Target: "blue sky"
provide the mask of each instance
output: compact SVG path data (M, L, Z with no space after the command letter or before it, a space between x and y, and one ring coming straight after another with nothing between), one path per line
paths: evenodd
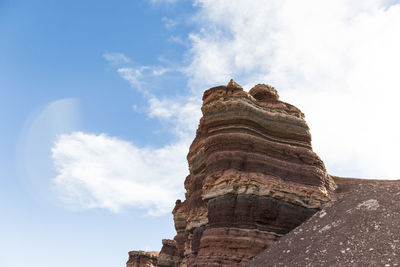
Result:
M336 175L355 177L398 179L397 152L400 148L397 103L400 81L398 73L400 58L400 6L398 1L373 0L348 2L344 0L320 1L227 1L140 0L102 1L14 1L0 0L0 237L0 266L25 266L28 260L31 266L124 266L128 251L136 249L159 250L162 238L172 238L175 233L171 212L176 198L184 198L183 182L188 172L185 157L200 117L201 93L209 87L227 83L232 77L247 90L257 83L269 83L277 88L282 100L295 104L304 112L311 129L314 149L324 161L329 172Z
M166 59L182 57L183 46L168 40L170 35L163 19L169 17L185 19L194 9L190 4L177 6L162 4L154 4L142 1L0 1L0 120L2 132L0 142L0 209L1 213L0 228L1 266L25 266L28 261L33 266L124 266L128 251L134 249L160 249L162 238L173 236L172 216L168 213L160 217L148 217L141 211L131 210L117 214L101 209L78 210L64 206L52 191L52 179L56 174L51 162L50 149L56 134L67 133L76 130L93 133L105 133L142 145L161 145L171 138L167 132L153 133L161 127L139 111L135 111L132 106L143 107L144 100L141 94L131 88L105 59L103 54L121 51L134 60L133 64L141 65L158 63L160 56ZM174 88L183 88L184 79L171 77L169 86L161 89L175 94ZM184 35L188 28L184 26L177 31L177 35ZM52 102L53 107L37 120Z

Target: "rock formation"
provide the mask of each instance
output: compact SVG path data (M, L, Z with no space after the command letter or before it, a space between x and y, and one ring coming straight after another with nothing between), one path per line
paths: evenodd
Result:
M173 242L165 243L159 255L163 254L163 266L241 266L281 237L305 221L332 199L336 185L332 177L328 175L322 161L312 150L310 133L302 112L295 107L279 100L278 92L271 86L258 84L247 93L231 79L227 86L214 87L204 92L202 110L203 115L187 157L190 173L187 177L184 184L186 190L185 201L178 200L173 211L175 226L177 233Z
M176 243L174 240L164 239L162 241L162 248L159 254L157 266L162 267L173 267L178 266L180 259L179 255L177 253Z
M186 199L183 203L179 199L173 212L177 234L175 238L181 266L205 266L215 263L232 266L240 266L282 236L306 220L331 199L330 193L335 189L335 183L327 173L323 163L311 148L311 137L302 112L294 106L280 101L277 91L271 86L258 84L247 93L231 79L227 86L218 86L205 91L203 98L202 117L194 140L187 156L190 173L185 181Z
M128 267L152 267L157 266L158 254L160 253L156 252L135 251L131 251L127 254L129 254L129 258L126 264L127 266Z

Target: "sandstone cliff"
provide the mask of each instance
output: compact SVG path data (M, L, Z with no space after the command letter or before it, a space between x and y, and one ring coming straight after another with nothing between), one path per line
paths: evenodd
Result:
M312 151L310 133L302 112L295 107L279 100L278 93L272 86L258 84L247 93L231 79L227 86L218 86L205 91L203 98L202 117L194 140L191 146L187 157L190 173L185 181L186 201L178 200L173 211L176 231L175 241L176 251L169 245L168 253L162 257L170 259L163 262L164 266L191 266L207 266L212 265L241 266L282 236L306 220L331 200L331 194L336 186L332 178L328 175L321 159Z

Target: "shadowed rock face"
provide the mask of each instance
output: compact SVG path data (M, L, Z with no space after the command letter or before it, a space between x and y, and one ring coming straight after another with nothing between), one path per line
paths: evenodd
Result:
M231 79L227 86L214 87L204 92L202 110L203 115L187 157L190 173L186 178L184 185L186 190L185 201L177 200L173 213L177 234L174 239L175 243L164 244L159 259L163 266L241 266L281 237L305 221L332 199L332 193L336 187L335 182L327 172L321 159L312 151L310 133L302 112L295 107L279 100L278 92L271 86L258 84L247 93Z
M217 197L208 201L208 225L210 228L227 227L232 227L246 229L256 229L262 231L273 232L279 234L285 234L292 229L314 214L314 210L309 209L269 197L258 196L250 194L229 194Z
M294 106L280 101L277 91L271 86L258 84L247 93L231 79L227 86L218 86L205 91L203 98L202 116L196 135L187 157L189 165L190 175L185 179L186 198L184 202L178 201L173 212L177 234L175 238L181 266L206 266L213 265L240 266L285 234L306 220L331 199L331 193L335 188L335 183L327 173L321 159L312 151L310 133L302 112Z
M176 243L174 240L164 239L162 241L162 245L163 245L158 257L158 261L157 266L162 267L173 267L178 266L178 262L180 261L179 255L177 253Z

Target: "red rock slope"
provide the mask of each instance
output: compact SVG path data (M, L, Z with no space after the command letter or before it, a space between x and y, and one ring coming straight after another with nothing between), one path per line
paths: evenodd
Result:
M231 79L227 86L218 86L205 91L203 98L202 116L196 135L187 157L190 173L185 181L186 199L182 203L179 199L173 212L177 234L174 238L177 252L170 252L177 255L178 261L173 263L169 260L169 266L241 266L275 241L310 217L332 198L332 192L336 186L332 178L328 175L320 158L312 151L310 133L302 112L295 107L280 100L276 90L271 86L258 84L247 93Z

